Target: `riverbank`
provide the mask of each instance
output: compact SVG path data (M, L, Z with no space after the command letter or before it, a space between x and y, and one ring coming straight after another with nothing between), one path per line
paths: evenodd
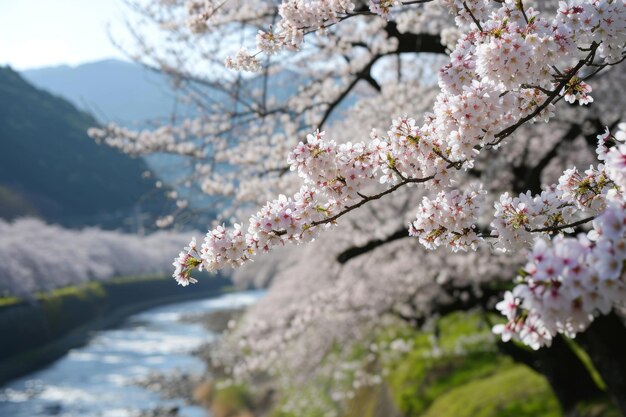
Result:
M532 417L563 417L564 413L547 379L525 364L516 362L498 349L497 341L481 314L473 312L456 312L439 317L431 326L418 330L396 323L378 334L370 346L387 346L397 339L404 342L396 345L397 352L376 358L376 366L383 370L380 384L356 386L352 395L346 397L335 415L342 417ZM280 385L261 374L247 384L220 385L220 376L209 368L205 379L195 388L193 400L210 411L213 417L287 417L324 415L325 409L315 408L319 402L308 403L306 395L314 394L316 401L322 399L318 394L338 383L331 379L313 380L310 385L301 382L294 391L278 391ZM600 394L596 399L579 401L571 415L582 417L617 417L621 415L608 396ZM351 359L358 363L366 363L372 355L371 349L355 350ZM178 376L166 382L160 381L162 392L173 391L184 377ZM280 409L285 400L304 398L295 412ZM209 365L210 346L195 350L195 354ZM345 386L355 386L351 380ZM208 314L205 320L212 320Z
M225 387L220 387L218 382L225 378L224 369L214 367L211 360L211 352L215 344L227 329L244 314L249 305L234 307L214 311L183 315L178 321L185 324L199 324L206 330L218 336L214 339L199 346L191 351L191 355L203 362L206 367L203 374L184 373L186 372L153 373L142 379L135 381L137 385L157 393L161 398L166 399L176 398L190 405L201 406L211 417L244 417L267 416L275 405L274 387L268 378L260 378L255 381L255 395L251 394L246 387L237 385ZM155 408L137 417L179 417L177 410L169 408Z
M76 287L69 287L38 295L36 299L31 301L9 300L12 302L0 303L0 334L4 335L0 340L0 386L12 379L27 374L52 362L63 355L69 350L85 343L93 331L114 326L130 315L148 308L169 303L203 298L220 294L231 289L231 281L222 277L212 277L201 282L192 289L177 286L171 278L161 277L128 277L112 279L102 282L92 282Z

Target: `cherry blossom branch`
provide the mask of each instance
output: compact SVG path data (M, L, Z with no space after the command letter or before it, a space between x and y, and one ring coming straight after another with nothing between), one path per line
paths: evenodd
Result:
M314 221L309 224L309 228L335 222L336 220L354 210L368 203L379 199L396 191L402 187L409 184L422 183L426 182L434 178L434 176L428 176L430 177L418 178L405 178L400 182L388 189L372 196L362 196L362 199L358 202L352 205L347 206L336 214L323 220ZM271 232L277 236L285 235L288 231L284 230L274 230Z
M467 12L473 21L476 25L480 32L484 32L484 31L480 22L474 15L473 13L467 4L466 0L462 2L464 8Z
M531 233L536 233L543 232L552 233L584 225L594 220L598 216L590 216L575 222L567 224L556 226L550 226L542 228L528 229L526 230Z
M605 68L612 66L615 66L621 63L626 60L626 54L624 54L622 58L616 61L612 62L607 62L600 64L594 64L592 63L588 65L590 66L597 67L596 70L582 78L585 81L590 79L596 75L598 73Z
M564 87L572 80L579 70L593 62L594 57L599 44L595 42L591 46L590 51L586 58L578 62L578 63L575 67L568 71L544 102L528 115L520 119L518 122L499 132L493 136L497 139L487 145L494 146L500 143L522 125L531 120L539 114L560 95Z

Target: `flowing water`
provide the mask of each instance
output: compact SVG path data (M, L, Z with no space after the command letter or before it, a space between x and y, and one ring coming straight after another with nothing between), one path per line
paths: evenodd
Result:
M200 375L204 370L204 363L190 354L194 349L215 338L216 334L204 329L201 325L181 322L182 316L243 307L253 303L261 297L262 291L250 291L223 295L203 300L178 303L151 309L129 317L120 327L95 332L93 336L85 346L71 350L63 357L46 368L14 381L0 388L0 417L24 417L47 416L76 417L135 417L139 410L178 406L180 415L186 417L205 417L205 413L201 408L184 404L182 400L164 400L156 393L138 386L133 382L154 372L171 372L178 371Z

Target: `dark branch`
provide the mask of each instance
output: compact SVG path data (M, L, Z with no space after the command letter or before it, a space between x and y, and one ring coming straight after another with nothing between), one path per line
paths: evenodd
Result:
M553 147L541 158L537 164L530 168L524 163L519 166L513 167L513 172L515 177L513 186L513 190L518 193L529 191L534 194L539 194L542 190L542 185L541 178L544 170L553 159L557 156L559 148L565 143L572 143L582 132L580 124L572 124L561 140L555 143Z
M378 247L386 244L409 236L408 231L406 227L401 228L389 236L383 239L378 239L372 240L361 246L355 246L347 249L340 253L337 257L337 261L341 264L345 263L351 259L359 256L373 250Z
M334 101L330 103L317 127L318 130L320 130L332 113L341 103L354 88L360 80L367 80L371 85L373 81L377 85L378 85L375 81L371 76L370 72L372 67L382 56L380 55L375 55L370 61L363 69L356 74L354 78L351 82ZM378 86L378 91L380 91L380 86Z
M498 144L507 137L517 130L521 126L534 118L538 115L554 101L561 96L561 92L573 78L584 66L592 64L595 57L595 53L600 44L594 42L591 47L588 56L584 59L578 62L576 66L568 71L551 93L542 104L535 108L535 110L526 116L520 119L518 122L495 134L495 141L488 145L494 146Z
M446 48L442 43L440 35L433 35L425 33L402 33L399 31L395 22L391 21L386 25L385 30L390 37L395 37L398 41L398 47L394 53L433 53L446 54Z

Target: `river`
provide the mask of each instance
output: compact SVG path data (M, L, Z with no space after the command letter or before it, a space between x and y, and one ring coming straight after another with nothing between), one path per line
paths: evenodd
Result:
M119 327L94 332L88 343L82 347L70 350L65 356L43 369L9 383L0 389L0 417L25 417L46 416L75 417L135 417L139 410L178 406L180 415L186 417L206 417L206 412L199 407L184 404L182 400L164 400L156 393L138 386L133 382L154 372L181 372L201 374L204 370L205 364L190 353L202 344L214 339L216 335L200 325L179 321L184 316L244 307L253 303L261 297L263 291L249 291L223 295L208 299L185 302L158 307L130 316Z

